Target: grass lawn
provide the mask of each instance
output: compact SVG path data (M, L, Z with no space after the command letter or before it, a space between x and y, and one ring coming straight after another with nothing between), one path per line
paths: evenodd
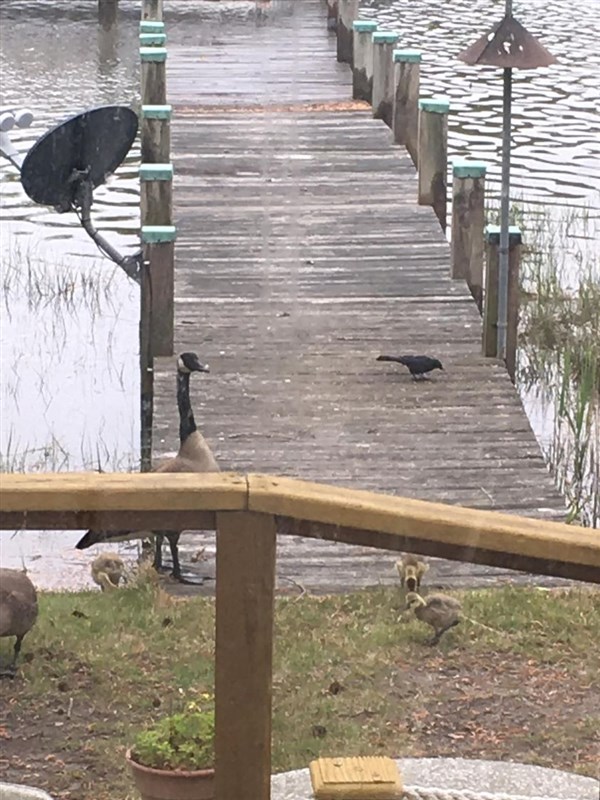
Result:
M468 620L445 635L436 648L425 645L432 632L416 619L397 621L404 602L398 590L378 589L340 596L277 600L274 682L274 772L302 767L318 755L373 753L408 756L458 756L523 761L594 775L597 764L600 723L600 591L583 589L552 591L506 587L458 593L467 616L495 629L491 631ZM150 719L181 708L189 700L212 688L214 648L214 602L200 597L177 601L150 583L108 594L98 592L41 594L39 623L24 641L22 666L16 679L3 681L0 688L0 772L6 779L40 786L58 798L77 800L127 800L135 798L122 756L135 731ZM0 639L0 657L8 658L13 639Z

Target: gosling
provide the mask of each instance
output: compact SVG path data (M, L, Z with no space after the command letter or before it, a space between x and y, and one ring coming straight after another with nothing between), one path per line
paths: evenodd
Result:
M108 552L98 555L91 564L91 575L94 582L100 586L103 591L117 589L121 580L125 578L125 566L123 561L119 555L113 552Z
M432 594L425 599L415 592L408 592L406 599L406 609L412 609L416 618L432 627L435 633L433 638L428 644L433 646L437 644L443 634L460 623L462 616L462 607L459 601L452 597L442 594Z
M411 554L405 554L402 558L396 562L396 568L399 574L402 588L406 587L408 592L418 592L420 588L422 578L429 569L429 564L422 560Z
M38 615L37 594L34 585L24 572L0 567L0 637L15 636L14 653L12 660L0 675L13 676L16 670L16 665L24 636L30 631L36 621Z

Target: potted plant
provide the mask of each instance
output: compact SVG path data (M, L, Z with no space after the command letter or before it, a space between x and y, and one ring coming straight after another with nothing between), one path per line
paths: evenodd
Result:
M161 719L138 734L132 747L127 751L126 758L142 800L214 800L214 708L211 697L204 694L202 708L197 702L190 702L184 711Z

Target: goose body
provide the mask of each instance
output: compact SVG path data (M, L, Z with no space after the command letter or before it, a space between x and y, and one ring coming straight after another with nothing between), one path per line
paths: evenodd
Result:
M24 572L0 567L0 637L15 636L14 656L9 668L14 670L24 637L34 625L38 615L37 594L34 585Z
M192 372L209 372L208 366L201 364L196 353L186 352L178 356L177 369L177 400L179 416L179 450L175 456L162 461L153 468L152 473L218 472L220 468L208 444L196 426L190 399L189 388L190 376ZM180 532L166 531L119 531L89 530L75 546L79 549L84 549L100 542L145 538L150 535L156 535L156 545L154 565L158 570L161 565L161 552L163 537L166 536L169 542L173 563L173 576L182 581L178 552L178 543Z
M462 607L460 602L455 598L442 594L433 594L424 598L415 592L408 592L406 599L406 609L412 609L417 619L429 625L435 632L434 638L430 641L431 645L437 644L444 632L457 625L461 620Z

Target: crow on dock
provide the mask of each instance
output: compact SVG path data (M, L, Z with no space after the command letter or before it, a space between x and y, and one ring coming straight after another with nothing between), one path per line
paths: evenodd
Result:
M425 374L435 369L443 370L443 366L438 359L422 355L411 355L397 356L381 355L376 359L379 361L394 362L399 363L407 367L415 380L420 377L424 377Z

